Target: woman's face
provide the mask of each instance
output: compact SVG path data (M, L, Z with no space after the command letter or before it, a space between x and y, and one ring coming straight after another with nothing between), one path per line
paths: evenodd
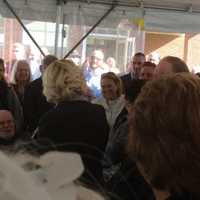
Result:
M118 89L116 84L115 84L113 80L107 78L103 78L101 81L101 88L103 97L107 100L113 100L117 99L118 95L117 94L117 89Z
M23 63L23 64L18 65L16 75L16 80L19 81L29 81L30 73L28 64Z

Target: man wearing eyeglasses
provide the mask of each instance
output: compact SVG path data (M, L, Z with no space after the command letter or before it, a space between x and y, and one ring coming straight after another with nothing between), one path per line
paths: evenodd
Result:
M145 55L143 53L139 52L135 54L132 59L131 64L130 72L129 73L122 76L121 75L121 79L123 83L124 88L127 88L129 84L131 81L131 80L135 79L139 79L141 69L143 64L146 60Z

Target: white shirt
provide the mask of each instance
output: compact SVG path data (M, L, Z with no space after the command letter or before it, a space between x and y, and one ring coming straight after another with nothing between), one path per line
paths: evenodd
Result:
M103 106L105 110L106 114L107 121L110 127L111 128L112 128L116 120L116 119L124 107L125 105L124 97L122 96L121 96L115 100L108 101L103 97L93 100L93 103Z

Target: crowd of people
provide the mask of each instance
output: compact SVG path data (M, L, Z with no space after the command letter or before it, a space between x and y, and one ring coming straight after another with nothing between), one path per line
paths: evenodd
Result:
M114 59L110 57L105 63L102 50L94 50L90 57L81 67L76 65L71 59L59 59L52 55L48 55L44 57L40 67L41 75L38 79L32 80L29 63L25 60L19 60L12 69L11 79L9 83L6 81L4 61L0 59L0 148L8 154L13 154L24 151L29 156L25 158L26 163L17 162L23 173L39 175L40 184L46 188L52 199L61 200L67 197L78 200L90 198L83 191L86 186L98 192L100 196L94 193L92 199L127 200L195 200L200 199L199 187L200 183L199 178L200 164L199 155L200 151L199 146L200 138L199 134L200 108L200 76L191 73L186 63L179 58L172 56L163 57L157 64L146 60L146 56L141 51L132 56L129 74L120 75ZM70 188L72 183L79 189L76 198L72 198L74 189ZM0 153L0 159L7 163L11 162L5 155ZM78 153L83 163L76 157ZM4 170L0 166L0 173ZM53 170L50 165L54 166Z

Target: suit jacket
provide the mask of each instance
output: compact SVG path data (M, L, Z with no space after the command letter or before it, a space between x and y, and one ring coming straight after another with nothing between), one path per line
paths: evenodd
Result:
M103 157L108 137L109 128L107 123L104 108L98 105L92 104L89 102L81 100L74 101L65 101L59 104L54 108L44 115L39 122L38 131L36 138L40 140L41 139L48 139L55 145L45 148L43 153L50 150L54 149L62 151L69 151L78 153L81 155L86 170L84 176L83 176L86 181L93 182L100 181L102 177L102 166L101 161Z
M129 74L126 74L120 77L122 81L124 90L127 88L131 81L132 80L131 73L127 73Z
M33 132L36 128L38 124L39 120L43 114L44 114L48 111L53 107L53 104L51 104L46 101L46 97L44 96L42 92L43 90L42 82L42 78L40 78L30 83L25 91L24 97L24 101L23 108L24 112L25 126L28 131Z

